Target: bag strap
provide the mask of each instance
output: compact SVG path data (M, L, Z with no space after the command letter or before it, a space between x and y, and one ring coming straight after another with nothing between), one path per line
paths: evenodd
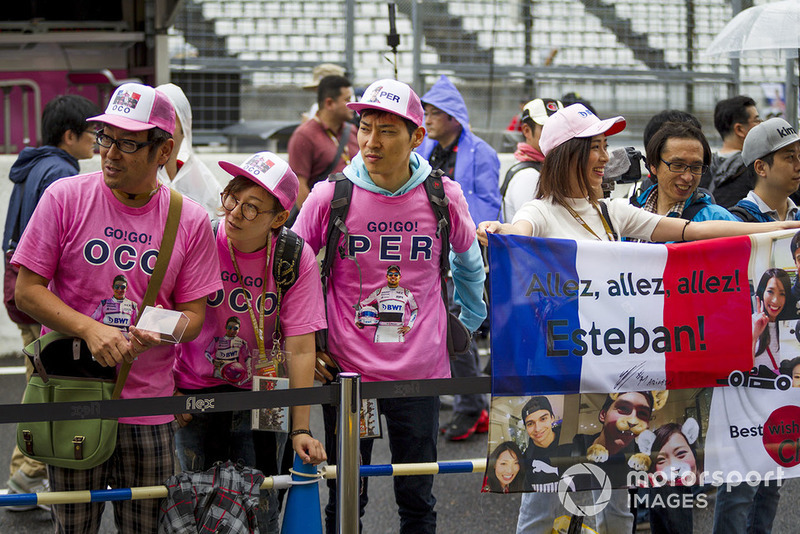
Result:
M275 255L273 259L273 263L272 274L275 281L278 292L278 302L277 311L275 319L275 333L278 333L280 328L280 317L279 313L281 300L298 279L300 267L300 259L304 244L304 240L294 232L286 227L282 227L280 233L275 249Z
M350 132L353 126L352 123L345 121L343 125L342 132L339 141L336 154L327 168L317 178L314 182L327 178L337 165L350 138Z
M329 177L331 172L335 169L350 139L350 132L354 124L346 121L343 125L342 131L336 153L334 157L326 169L321 173L315 177L313 181L309 183L309 189L318 182ZM299 214L299 210L296 204L291 207L289 218L288 217L286 224L287 227L292 227Z
M611 232L615 237L618 242L620 240L620 236L616 231L613 225L609 212L608 207L605 202L599 201L600 208L601 214L603 218L608 225Z
M341 172L330 176L328 180L335 183L328 225L325 255L321 267L321 273L323 289L327 290L327 281L337 250L343 259L347 254L349 235L345 222L350 205L353 189L353 183ZM343 244L339 245L340 237L344 234Z
M522 161L514 164L507 172L505 176L504 181L500 188L501 198L505 198L506 193L512 179L517 173L526 168L533 168L540 172L542 166L541 162L529 161Z
M761 222L748 210L737 204L729 208L727 208L729 212L741 220L745 222Z
M170 193L169 207L161 244L154 269L149 281L141 307L142 311L146 306L153 306L165 275L172 253L176 239L183 203L183 196L173 189L169 189ZM124 361L120 369L112 398L117 400L120 396L132 365L130 362ZM137 317L137 323L142 314Z

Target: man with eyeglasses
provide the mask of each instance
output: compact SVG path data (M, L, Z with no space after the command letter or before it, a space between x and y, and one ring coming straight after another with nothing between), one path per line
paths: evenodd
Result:
M4 301L9 317L20 329L24 346L30 345L41 333L41 324L17 308L14 296L17 268L11 265L9 261L28 222L45 189L58 179L75 175L80 171L79 160L92 158L94 151L94 128L85 120L99 112L97 106L86 98L75 95L62 95L50 100L44 108L41 119L42 145L37 147L25 147L10 169L9 178L14 184L8 207L3 239L3 250L6 256L5 267ZM45 464L26 457L15 447L12 456L10 468L10 478L7 484L9 494L46 491L47 477ZM35 505L27 506L19 505L5 508L11 511L21 511L37 509ZM32 364L25 357L26 373L28 378L33 371Z
M707 170L711 155L709 145L702 131L688 122L666 122L651 138L646 147L646 158L651 177L656 183L647 189L637 197L631 199L631 203L650 212L665 216L682 218L691 221L720 220L736 220L728 211L714 203L712 198L706 193L698 190L701 175Z
M424 158L428 159L433 168L441 170L448 177L460 184L472 218L475 223L497 218L502 202L499 185L499 159L495 150L471 131L466 103L457 88L446 76L442 75L421 98L425 114L426 137L416 151ZM488 401L485 394L458 394L454 396L451 421L442 424L441 432L447 441L464 441L475 433L487 433L489 426ZM456 355L450 361L452 376L458 378L476 377L481 375L477 343L473 338L467 351ZM453 288L448 284L449 308L452 313L460 313L460 307L453 300Z
M125 272L127 297L134 302L142 302L160 248L170 202L170 188L159 184L156 170L167 161L173 148L174 110L166 95L144 84L122 84L113 94L104 114L86 119L101 126L96 138L100 147L101 171L59 180L45 191L13 256L12 263L21 266L15 294L20 308L51 330L84 339L98 364L115 367L124 361L133 362L121 398L169 397L175 390L173 368L177 346L161 342L159 336L130 326L127 333L91 318L98 304L107 294L109 285L121 272ZM99 489L159 485L174 473L174 415L120 417L116 448L109 460L92 469L78 470L47 466L52 491ZM209 219L203 207L184 198L171 260L154 304L184 313L189 321L182 341L194 339L201 330L205 314L206 297L222 288ZM114 502L115 521L122 533L156 532L159 512L158 500ZM104 507L88 503L52 506L58 532L97 532Z
M710 148L704 135L698 127L687 121L666 121L650 138L646 146L646 158L651 178L655 183L637 197L631 199L631 203L652 213L692 221L721 220L738 220L725 209L715 204L710 195L698 189L701 177L707 169L711 156ZM692 508L673 508L653 506L649 508L649 520L654 531L671 532L691 532L693 523ZM675 493L680 498L691 498L690 488L663 488L662 493Z

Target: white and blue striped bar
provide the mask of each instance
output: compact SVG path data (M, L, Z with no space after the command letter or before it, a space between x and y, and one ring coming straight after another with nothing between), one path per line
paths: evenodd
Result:
M0 507L11 506L26 506L135 500L155 498L159 499L167 497L167 486L150 486L146 487L82 491L32 493L22 494L0 495ZM422 463L365 465L360 466L360 475L369 477L376 476L403 476L483 472L486 468L486 459L464 460ZM288 486L288 474L274 477L266 477L261 489L282 488ZM324 478L336 478L336 466L327 466L321 470Z

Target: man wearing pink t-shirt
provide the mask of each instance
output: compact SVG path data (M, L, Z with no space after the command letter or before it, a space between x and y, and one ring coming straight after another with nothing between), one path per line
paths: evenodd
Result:
M340 245L347 251L346 257L335 256L327 283L328 354L318 352L318 358L332 368L359 373L364 381L382 381L445 378L450 376L446 339L447 311L441 294L440 259L443 244L437 234L437 221L423 184L433 169L427 161L413 151L424 139L422 106L419 98L407 84L389 79L377 81L366 90L360 102L346 105L361 115L358 137L360 151L342 173L354 184L346 221L348 241ZM450 222L449 235L456 302L462 305L460 320L473 332L487 315L481 296L485 277L473 222L459 184L444 178L436 185L444 188ZM378 405L386 420L393 463L436 462L439 397L379 398ZM402 534L424 534L436 532L435 498L432 493L433 475L396 477L394 487ZM326 243L335 182L319 182L308 197L293 228L317 253ZM335 409L323 405L326 428L326 446L329 462L336 463ZM354 307L371 306L370 301L378 304L378 328L386 328L388 336L378 336L364 324L376 325L374 308L366 324L354 319ZM336 532L336 486L329 481L329 502L325 509L327 534ZM367 439L360 441L362 463L369 465L374 441ZM382 306L382 296L363 298L377 289L380 294L387 290L396 301ZM318 365L317 371L326 381L334 378L323 365ZM367 493L366 480L362 480L361 507L363 512ZM402 289L398 284L402 271ZM385 320L393 325L379 325Z
M15 293L19 307L50 329L83 339L96 360L103 366L117 366L124 361L133 362L121 398L164 397L174 395L175 383L172 370L177 346L161 343L157 336L130 326L126 331L90 317L124 271L126 296L133 302L142 302L160 248L170 200L169 188L158 184L157 169L167 161L173 148L174 112L168 98L148 85L124 84L116 89L104 114L86 120L103 125L97 134L102 171L58 180L44 192L11 261L21 267ZM88 470L77 470L47 466L52 491L82 490L159 485L174 473L173 415L120 418L116 450L106 462ZM190 319L182 340L188 341L199 335L205 315L206 297L221 288L210 225L205 210L189 199L184 199L173 252L154 304L182 312ZM121 533L157 532L158 500L114 501L115 521ZM104 505L100 503L53 505L52 510L57 532L98 532Z

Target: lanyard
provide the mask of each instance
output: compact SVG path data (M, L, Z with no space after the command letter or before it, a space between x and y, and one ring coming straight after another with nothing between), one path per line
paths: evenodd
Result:
M269 273L269 260L271 249L271 242L272 232L268 231L267 238L265 268L265 273L262 285L262 290L261 305L259 311L259 316L257 321L249 299L245 299L251 320L259 351L259 358L266 357L264 334L265 309L266 295L267 277ZM242 289L244 294L247 295L248 291L246 290L230 238L227 238L228 250Z
M766 347L766 351L770 358L773 366L773 369L778 369L779 367L769 347Z
M573 208L569 205L565 205L566 208L576 221L578 222L589 232L596 238L601 241L602 240ZM596 205L592 204L592 205L599 216L602 222L605 231L610 241L615 241L615 238L607 222Z
M341 141L337 138L333 132L323 124L319 118L315 116L314 118L322 127L337 149ZM350 165L351 161L348 154L349 150L349 144L346 140L341 156L347 165Z

